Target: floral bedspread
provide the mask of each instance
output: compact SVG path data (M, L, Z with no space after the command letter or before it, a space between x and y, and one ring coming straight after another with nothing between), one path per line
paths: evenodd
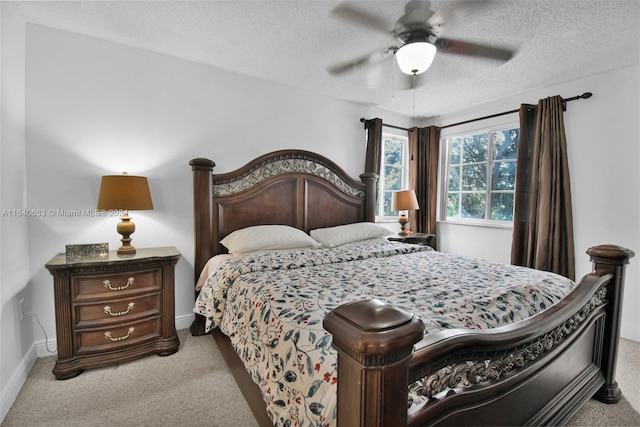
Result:
M428 247L389 242L322 250L306 250L237 257L225 261L210 273L198 297L194 312L205 316L207 331L217 326L228 336L255 382L259 385L274 425L285 426L312 426L335 425L337 378L337 356L331 345L331 337L322 327L323 318L331 310L344 303L374 297L416 314L424 321L426 334L449 328L492 328L524 319L550 306L570 291L575 284L569 279L550 273L437 252Z

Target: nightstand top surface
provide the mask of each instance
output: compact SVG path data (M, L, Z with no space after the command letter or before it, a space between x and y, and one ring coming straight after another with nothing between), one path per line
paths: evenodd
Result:
M90 256L74 258L73 260L67 260L66 253L61 253L57 255L44 266L49 269L54 269L87 264L95 265L97 263L102 263L109 264L130 261L136 261L154 258L165 258L172 257L179 258L181 254L175 247L155 247L153 248L136 248L136 254L119 255L116 250L111 250L104 256Z
M435 234L410 232L409 234L403 235L397 234L389 236L389 239L399 239L414 238L418 238L435 237Z
M427 233L408 233L410 234L403 235L397 234L393 236L389 236L388 240L393 242L397 242L411 244L426 245L431 246L434 250L435 240L435 235Z

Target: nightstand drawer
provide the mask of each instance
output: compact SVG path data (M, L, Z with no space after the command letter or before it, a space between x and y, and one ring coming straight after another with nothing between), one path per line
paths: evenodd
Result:
M161 325L160 318L158 317L138 322L132 322L124 324L113 325L110 327L84 331L79 331L75 333L76 341L76 353L79 355L87 353L98 353L108 351L114 351L140 344L146 341L150 341L158 337Z
M73 282L74 290L74 301L118 298L125 295L161 289L161 272L158 268L153 270L117 273L97 274L89 276L81 276L74 278Z
M149 316L158 315L161 313L161 296L159 292L155 294L138 297L123 298L116 300L106 301L90 304L76 304L74 324L79 328L86 328L109 324L127 322Z

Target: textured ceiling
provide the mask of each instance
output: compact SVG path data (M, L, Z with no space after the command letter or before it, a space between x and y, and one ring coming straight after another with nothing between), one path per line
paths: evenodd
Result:
M36 1L18 2L26 21L167 54L258 78L412 115L414 106L414 92L391 58L373 66L337 78L326 71L329 66L393 45L395 41L392 36L335 19L331 12L338 2L329 0L215 1ZM464 109L483 102L639 63L640 49L640 2L636 0L536 0L484 1L477 0L459 17L444 23L441 36L510 47L518 52L507 64L438 52L431 68L420 76L420 86L415 93L415 116L428 117ZM349 3L384 19L390 29L403 11L404 1L356 1ZM431 8L436 11L446 9L453 2L433 0Z

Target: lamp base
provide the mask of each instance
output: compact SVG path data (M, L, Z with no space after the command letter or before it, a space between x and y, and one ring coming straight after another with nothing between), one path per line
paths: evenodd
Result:
M397 234L402 235L408 235L410 230L406 228L407 222L408 224L408 219L404 212L400 216L398 221L399 221L401 229L399 233Z
M136 248L133 246L129 244L130 245L124 245L124 244L119 248L117 250L117 254L120 255L134 255L136 252Z
M122 240L121 238L122 245L117 251L117 255L132 255L136 253L136 249L130 242L133 240L129 236L135 232L135 224L131 220L128 214L128 211L125 211L121 218L120 217L121 221L117 224L117 232L122 235Z

